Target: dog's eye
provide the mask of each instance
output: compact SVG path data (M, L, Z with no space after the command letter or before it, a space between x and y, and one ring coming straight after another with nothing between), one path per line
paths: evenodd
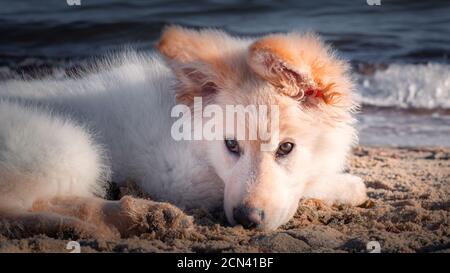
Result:
M294 144L290 142L285 142L280 144L276 153L277 156L284 156L288 154L293 150L294 146Z
M237 141L233 139L226 139L225 142L225 144L229 151L236 154L239 154L239 146Z

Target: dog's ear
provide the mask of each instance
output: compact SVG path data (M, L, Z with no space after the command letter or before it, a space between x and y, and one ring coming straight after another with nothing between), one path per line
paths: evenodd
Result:
M331 50L326 46L315 36L311 34L301 35L297 33L269 35L254 42L250 47L247 61L250 67L260 76L276 87L284 94L300 100L309 104L317 104L323 102L327 105L346 107L352 107L353 104L351 96L353 87L352 82L348 74L348 65L344 62L336 58Z
M175 73L179 81L180 85L177 91L177 98L179 102L190 104L196 96L200 96L204 98L211 96L232 79L235 74L227 63L226 56L228 51L233 48L234 39L225 33L217 30L208 29L199 31L176 26L170 26L165 29L156 47L168 60L169 65Z

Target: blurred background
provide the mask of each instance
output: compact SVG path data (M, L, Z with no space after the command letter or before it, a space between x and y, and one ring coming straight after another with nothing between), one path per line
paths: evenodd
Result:
M359 116L360 140L362 144L378 146L450 146L450 1L379 0L381 5L368 5L378 0L357 0L335 1L328 0L302 1L287 0L281 1L228 1L220 0L184 1L148 1L80 0L80 5L76 5L79 0L0 0L0 81L24 78L54 77L63 78L86 66L95 58L130 47L140 51L150 52L163 27L168 24L177 24L193 27L217 27L237 36L254 36L272 32L299 31L315 31L336 48L341 56L350 60L363 102L362 112Z

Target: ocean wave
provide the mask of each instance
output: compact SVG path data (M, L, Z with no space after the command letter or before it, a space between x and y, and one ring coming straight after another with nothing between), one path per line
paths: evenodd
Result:
M358 75L358 88L362 96L362 103L368 105L383 107L396 107L401 108L450 109L450 65L446 64L432 63L427 64L391 64L385 69L377 70L373 75Z
M355 78L357 82L357 89L361 96L362 105L408 109L437 109L450 110L450 65L441 63L429 63L427 64L387 64L379 65L375 64L355 65ZM68 77L80 74L91 66L96 58L69 59L65 58L16 58L2 61L0 55L0 81L12 79L61 78Z

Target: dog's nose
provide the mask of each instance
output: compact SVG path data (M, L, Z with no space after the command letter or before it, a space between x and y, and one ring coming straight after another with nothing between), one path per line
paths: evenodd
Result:
M233 216L236 222L240 224L245 228L252 228L257 227L261 224L264 219L264 211L258 208L253 208L248 206L242 205L235 208L234 208L233 212Z

